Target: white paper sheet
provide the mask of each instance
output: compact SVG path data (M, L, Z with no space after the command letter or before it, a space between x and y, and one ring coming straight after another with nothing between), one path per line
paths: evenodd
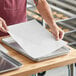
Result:
M38 23L37 21L33 20L25 23L16 24L8 27L9 31L8 30L9 33L18 44L28 53L31 57L36 58L43 56L56 50L65 45L66 45L66 42L62 41L63 40L56 41L52 34L49 32Z

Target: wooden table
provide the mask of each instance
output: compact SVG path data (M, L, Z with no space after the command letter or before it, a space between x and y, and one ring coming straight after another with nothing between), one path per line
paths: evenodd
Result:
M62 56L55 58L43 61L39 62L34 62L26 57L20 54L14 50L7 46L1 42L1 38L0 37L0 42L7 50L8 48L9 53L8 51L8 54L22 63L23 65L20 69L9 72L2 74L0 74L0 76L30 76L30 75L45 71L55 68L65 66L65 65L69 65L69 69L70 67L71 66L72 72L70 76L74 76L73 72L74 74L74 64L76 61L76 49L71 48L71 52L67 55ZM71 63L72 65L70 65Z

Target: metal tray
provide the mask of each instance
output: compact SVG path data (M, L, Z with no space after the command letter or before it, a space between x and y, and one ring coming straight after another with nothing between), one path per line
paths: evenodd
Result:
M10 71L15 70L21 67L22 65L20 62L11 57L6 54L7 53L2 52L2 50L0 50L0 73L2 73Z

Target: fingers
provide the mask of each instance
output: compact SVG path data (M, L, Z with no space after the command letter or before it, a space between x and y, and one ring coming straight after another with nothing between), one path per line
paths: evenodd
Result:
M60 39L63 39L64 35L64 32L62 31L60 31L59 36Z
M55 36L57 41L58 40L60 39L59 36L59 31L57 31Z
M57 26L55 30L56 36L56 40L62 40L64 36L64 33L62 29Z
M0 22L0 31L7 33L7 31L3 25L1 21Z
M53 35L56 39L57 40L59 40L59 31L55 29L56 30L51 31Z
M62 31L58 31L55 35L54 33L55 38L57 39L55 40L62 40L64 36L64 33Z
M7 33L7 29L8 31L6 23L1 17L0 19L0 31Z
M58 40L63 39L64 35L63 29L62 31L60 28L53 28L55 29L51 31L54 36L55 36L56 40Z
M0 31L7 33L7 31L2 27L1 29L0 27Z
M2 22L3 29L7 32L8 31L7 26L5 22Z
M64 36L64 34L63 30L60 29L57 33L56 36L56 40L62 40Z
M7 29L7 25L4 19L0 18L0 19L2 22L2 26L3 26L5 30L9 30Z

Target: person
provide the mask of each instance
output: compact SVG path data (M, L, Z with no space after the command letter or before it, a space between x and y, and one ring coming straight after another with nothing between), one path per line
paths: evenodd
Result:
M26 14L26 10L27 0L0 0L0 36L3 36L8 35L7 32L8 28L7 30L7 24L8 26L11 25L23 22L27 21ZM38 10L40 14L49 26L53 35L54 35L57 40L62 39L64 35L64 31L63 33L62 29L59 28L55 22L53 16L52 17L52 12L46 0L34 0L34 4L35 3Z
M8 35L7 30L8 32L7 26L19 23L24 22L28 21L27 20L26 14L26 10L27 0L0 0L0 37L3 36L4 36ZM63 30L59 28L54 20L51 9L50 8L46 0L34 0L34 4L35 3L38 10L43 19L44 19L49 26L53 35L55 36L56 40L63 39L64 34ZM43 75L46 73L44 72L41 74ZM41 75L40 72L39 75Z

